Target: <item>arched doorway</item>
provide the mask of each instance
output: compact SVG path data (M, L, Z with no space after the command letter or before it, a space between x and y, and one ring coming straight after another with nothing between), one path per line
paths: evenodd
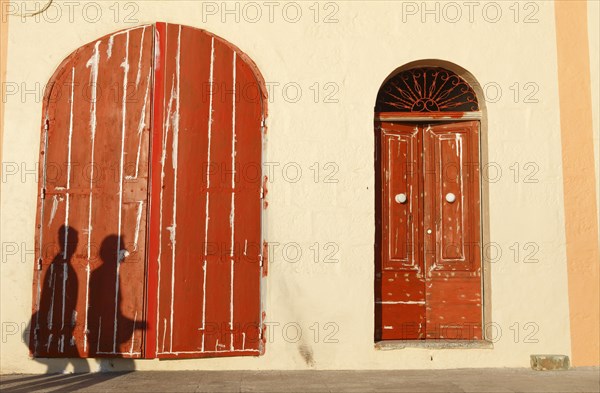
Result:
M414 66L403 68L391 75L379 90L375 108L376 192L375 303L375 340L482 340L481 206L480 161L480 121L482 117L477 95L468 82L452 70L438 66Z
M260 285L263 273L262 210L262 158L263 126L266 115L266 91L259 70L245 54L224 40L202 30L175 24L155 23L113 33L81 47L63 61L48 84L44 102L40 156L40 185L36 231L36 263L33 287L33 312L29 349L35 357L93 357L170 358L257 355L263 352Z

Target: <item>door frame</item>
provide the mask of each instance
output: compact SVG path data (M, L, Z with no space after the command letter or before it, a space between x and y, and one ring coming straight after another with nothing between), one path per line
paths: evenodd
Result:
M483 167L487 160L487 154L483 153L487 151L487 136L484 130L485 117L483 115L484 109L472 112L441 112L437 113L425 112L375 112L374 121L374 133L375 155L374 160L375 178L375 198L376 202L375 215L375 239L376 243L374 248L375 254L375 264L381 263L378 254L382 251L376 241L381 241L382 226L382 211L378 201L382 186L378 176L381 170L381 159L379 151L380 134L382 122L411 124L444 123L452 122L457 123L464 121L479 121L479 146L478 150L480 175L479 190L480 207L479 211L480 229L480 250L481 270L480 283L482 304L481 309L482 339L473 342L490 342L487 333L487 328L491 322L491 293L489 258L485 258L484 248L489 238L489 230L488 223L489 211L487 181L484 187L483 174ZM448 340L402 340L403 343L429 343ZM382 340L380 342L396 341L394 340Z

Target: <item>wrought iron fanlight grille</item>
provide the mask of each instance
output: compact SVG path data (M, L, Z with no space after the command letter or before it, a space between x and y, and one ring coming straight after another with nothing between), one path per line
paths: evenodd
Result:
M462 78L453 72L440 67L421 67L407 70L399 73L388 80L380 90L377 98L375 112L461 112L478 111L479 107L476 95L471 86Z

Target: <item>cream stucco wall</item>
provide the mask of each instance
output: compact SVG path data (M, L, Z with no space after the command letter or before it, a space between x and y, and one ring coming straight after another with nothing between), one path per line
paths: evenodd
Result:
M297 3L303 14L297 24L285 20L282 11L285 3L277 3L271 23L266 5L257 2L264 15L256 24L232 15L208 15L201 12L210 4L222 10L220 2L165 1L137 1L136 24L163 21L205 28L238 46L256 62L270 88L266 162L279 164L269 185L269 205L265 223L268 242L285 244L296 242L302 247L302 259L296 263L285 262L281 246L273 253L266 284L266 320L276 325L268 336L267 351L263 357L167 361L135 361L135 369L381 369L489 367L528 367L530 354L545 353L570 354L569 316L566 268L559 112L553 3L538 1L537 23L522 23L531 9L521 9L517 24L508 3L498 3L503 15L497 23L487 22L482 13L485 2L476 7L470 24L467 7L462 6L462 19L455 24L429 15L423 24L420 14L402 16L402 2L348 2L320 3L319 23L314 22L313 2ZM491 349L407 349L379 352L373 346L373 255L374 221L373 106L379 85L395 68L418 59L443 59L467 69L494 99L493 86L501 87L502 95L497 102L487 102L488 156L492 167L501 169L502 176L489 184L488 240L501 248L502 256L491 265L492 332L502 331ZM2 243L16 243L21 249L17 255L3 256L1 270L2 372L41 372L59 365L58 361L41 362L30 359L20 333L10 335L13 323L26 324L30 316L37 175L21 172L2 180L1 227ZM58 2L63 14L56 23L11 17L7 81L33 90L36 83L44 85L62 59L78 47L108 33L131 25L122 19L135 8L122 8L116 24L111 2L98 2L103 14L96 24L83 20L83 2L76 7L71 22L65 5ZM6 102L3 160L35 169L38 158L41 91L36 95L10 95ZM310 246L319 242L323 259L325 243L336 243L338 263L314 263ZM285 180L282 168L290 162L302 167L302 177L296 184ZM299 342L284 339L282 326L296 322L303 330ZM523 103L526 82L537 85L536 103ZM537 244L536 263L523 263L526 243ZM323 182L329 161L337 165L336 183ZM281 87L292 82L301 87L302 97L294 103L294 88L287 89L288 98ZM102 369L132 367L129 363L116 360L113 367L103 361ZM519 243L521 261L516 264L510 246ZM316 183L311 166L318 161L322 178ZM337 23L322 23L325 16L334 10ZM322 102L334 86L336 102ZM536 183L523 182L534 167ZM514 83L520 86L519 102L514 102ZM315 103L314 84L319 82L320 96ZM324 338L332 331L335 326L334 344ZM315 340L315 323L319 323L319 338ZM488 8L487 20L494 17L493 8ZM288 8L288 20L294 17L293 8ZM93 368L101 367L97 361L89 360ZM515 180L515 162L520 169Z

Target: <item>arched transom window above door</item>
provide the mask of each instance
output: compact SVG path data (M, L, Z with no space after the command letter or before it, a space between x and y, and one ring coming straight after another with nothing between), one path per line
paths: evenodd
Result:
M398 73L387 80L379 91L376 102L375 112L475 112L480 110L476 94L471 86L462 77L450 70L439 67L419 67L405 70Z

